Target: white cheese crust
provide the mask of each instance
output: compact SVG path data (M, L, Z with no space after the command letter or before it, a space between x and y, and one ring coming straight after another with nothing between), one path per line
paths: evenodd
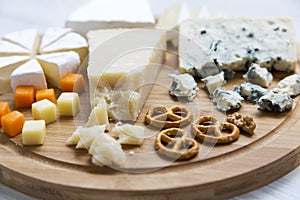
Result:
M28 56L9 56L7 57L0 57L0 86L1 84L0 90L0 94L2 94L6 92L11 89L10 78L12 72L20 66L25 63L30 59Z
M75 32L79 33L83 36L85 36L89 30L105 29L120 28L135 28L154 27L155 23L155 20L147 0L129 0L125 1L119 0L113 0L105 1L93 0L73 12L69 17L66 23L66 27L72 28Z
M33 59L22 65L13 71L11 75L11 86L14 92L16 88L15 87L24 85L29 86L34 86L36 90L45 89L47 89L47 84L45 76L43 70L41 66L37 61L36 59Z
M46 76L48 82L53 85L59 88L60 88L60 79L65 75L71 73L76 73L78 70L80 63L79 57L78 54L72 51L68 51L70 52L63 52L40 55L36 56L42 67Z

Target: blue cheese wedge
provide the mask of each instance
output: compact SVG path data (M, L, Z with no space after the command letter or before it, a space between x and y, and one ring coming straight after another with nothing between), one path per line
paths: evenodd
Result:
M190 74L178 74L180 75L173 74L169 74L169 76L173 78L173 81L169 91L169 94L178 98L186 98L190 101L191 101L196 97L196 93L198 89L197 84L194 79Z
M259 99L261 97L267 94L268 92L268 90L267 89L262 87L258 85L247 82L245 82L238 86L235 86L234 91L238 92L244 99L250 101L250 102L255 104Z
M283 91L292 96L296 96L300 94L300 75L296 74L288 76L283 79L277 84L277 88L278 88L282 91Z
M241 107L243 99L244 98L240 96L240 94L235 91L229 90L222 88L218 88L214 91L213 96L213 103L216 104L217 109L224 111L235 110L233 109L238 109Z
M224 86L226 83L225 79L224 78L224 73L222 70L222 72L216 75L209 76L203 79L200 80L204 81L205 87L206 89L209 93L210 97L212 97L213 93L214 92L216 88Z
M263 110L269 111L282 112L291 110L293 106L293 100L290 96L289 94L283 92L278 89L274 88L274 89L270 91L265 95L261 97L257 103L258 103L260 109Z
M199 19L182 23L180 27L179 48L179 54L181 57L179 60L180 71L186 72L197 71L203 66L207 65L216 66L222 70L231 70L236 71L247 70L251 63L256 63L266 68L270 71L275 70L289 72L294 71L297 64L297 47L295 37L294 28L291 20L286 18L261 19L257 18L218 18L216 19ZM195 51L190 49L199 49Z
M271 73L265 68L260 67L258 64L252 64L245 75L243 75L243 77L246 81L259 85L263 87L267 87L272 83L273 77Z

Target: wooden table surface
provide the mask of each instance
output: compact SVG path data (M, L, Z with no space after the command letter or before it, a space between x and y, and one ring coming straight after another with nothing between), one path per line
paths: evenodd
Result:
M72 11L87 1L85 0L30 0L0 0L0 35L14 31L34 27L42 31L51 26L63 26L66 19ZM297 41L300 43L300 1L296 0L266 0L262 1L256 0L249 1L243 0L229 0L225 1L217 0L199 0L197 1L187 0L187 2L190 7L194 7L197 5L205 5L210 13L218 15L231 16L290 16L294 21L296 32ZM276 181L259 189L234 198L232 199L299 199L300 193L300 166L287 175ZM13 199L33 200L34 198L16 191L3 185L0 182L0 200L4 199L15 200ZM179 0L167 0L163 1L159 0L149 0L151 7L156 15L158 15L162 12L164 8L178 1Z

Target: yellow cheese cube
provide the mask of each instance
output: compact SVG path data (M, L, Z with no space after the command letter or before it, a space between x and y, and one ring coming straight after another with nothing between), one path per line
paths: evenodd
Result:
M45 120L46 124L48 124L52 122L56 121L56 105L47 99L45 99L40 101L39 101L32 104L32 114L34 119L37 120Z
M76 116L76 115L79 111L80 106L80 102L78 93L72 92L63 92L59 97L57 101L57 102L59 113L62 116Z
M44 120L28 120L30 121L25 121L22 131L22 141L23 145L42 145L44 142L45 137L46 133L46 124Z

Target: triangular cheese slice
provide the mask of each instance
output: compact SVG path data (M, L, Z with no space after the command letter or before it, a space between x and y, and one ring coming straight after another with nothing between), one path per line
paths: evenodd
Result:
M70 33L68 33L51 44L45 47L40 49L40 53L44 54L46 53L59 52L70 51L74 51L79 54L80 58L80 59L82 62L87 55L88 53L88 45L86 40L80 35L76 33L72 32Z
M12 43L15 44L16 44L32 52L34 52L36 48L36 45L39 43L38 38L39 38L38 31L35 29L27 29L25 30L19 31L11 33L4 35L2 39Z
M11 86L14 92L16 88L16 87L20 85L24 85L33 86L38 90L39 89L47 89L47 84L45 76L41 66L37 61L36 59L32 59L15 70L13 72L11 75Z
M51 27L47 29L46 30L43 35L40 46L40 49L42 49L51 44L57 40L62 37L66 34L72 31L72 29L68 28L55 27Z
M0 57L0 94L2 94L6 92L11 89L10 82L10 76L13 71L21 65L28 61L30 57L26 56L9 56L7 57Z
M31 53L31 51L20 46L7 41L0 40L0 56L6 56L23 55L30 55Z
M48 82L49 83L56 87L60 88L60 79L65 75L71 73L76 73L78 70L80 63L79 57L78 54L72 51L68 51L70 52L64 52L54 53L36 56L44 71Z

